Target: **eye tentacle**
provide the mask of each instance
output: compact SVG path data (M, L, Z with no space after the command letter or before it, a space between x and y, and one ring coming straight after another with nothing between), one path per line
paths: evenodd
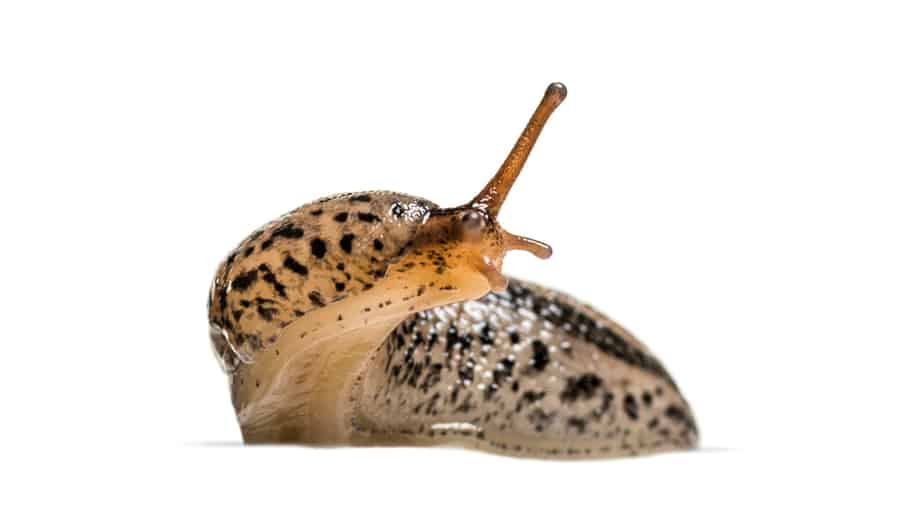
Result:
M498 214L510 190L521 171L545 124L553 112L564 100L567 94L567 88L561 83L557 82L549 85L541 101L531 117L528 123L496 174L471 202L470 206L485 210L493 216Z

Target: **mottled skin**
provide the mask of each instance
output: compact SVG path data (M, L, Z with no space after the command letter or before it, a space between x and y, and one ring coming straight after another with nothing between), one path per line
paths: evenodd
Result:
M502 276L503 257L508 250L526 250L544 259L552 252L545 244L506 232L495 218L550 113L566 96L565 86L552 84L498 173L471 202L456 208L440 208L430 201L392 192L366 192L337 195L300 207L249 235L219 266L208 299L210 334L217 358L229 376L233 403L245 442L332 445L461 445L505 454L559 458L579 458L641 453L695 447L699 435L691 410L661 363L628 332L590 307L562 293Z
M210 333L216 353L226 371L233 371L243 361L250 361L258 353L275 342L283 329L296 319L316 309L370 289L383 278L387 267L405 252L426 212L437 207L433 203L405 195L385 192L366 192L336 195L300 207L267 224L242 241L218 268L209 296Z
M602 314L564 294L512 278L506 292L491 293L478 300L447 305L416 313L397 327L372 358L371 367L360 389L357 429L371 430L373 435L408 436L412 443L431 442L477 447L506 453L550 457L587 457L642 453L695 446L699 435L688 405L664 368L635 337Z
M216 353L231 379L233 403L239 415L257 401L277 402L268 412L248 415L242 423L247 441L272 442L379 444L453 444L512 454L551 457L599 457L694 447L698 433L688 405L661 364L630 333L590 307L555 291L513 279L506 290L467 301L450 269L459 269L459 235L441 232L449 242L436 249L433 230L422 230L426 219L439 216L464 217L464 211L441 210L428 201L386 191L339 195L298 208L246 238L220 266L210 294L210 326ZM330 349L328 338L311 338L317 327L295 330L301 322L327 313L320 327L340 329L348 336L368 336L357 361L325 394L345 405L322 414L341 416L339 425L323 427L316 422L312 395L322 390L315 380L331 370L345 343L340 340ZM398 279L408 288L394 295L382 285ZM265 417L258 429L251 416ZM342 302L350 311L333 311Z

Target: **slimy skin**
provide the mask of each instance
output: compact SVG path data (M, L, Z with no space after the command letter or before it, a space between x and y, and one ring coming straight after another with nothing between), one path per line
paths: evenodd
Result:
M698 431L689 406L660 362L631 334L589 306L554 290L502 276L503 257L508 250L526 250L542 258L550 257L550 246L503 230L495 218L550 114L566 96L565 86L552 84L500 170L474 199L461 207L441 208L427 200L393 192L365 192L336 195L297 208L251 234L219 265L208 299L210 334L216 356L229 377L232 400L245 442L326 445L456 445L512 455L551 458L592 458L691 448L698 443Z
M489 294L479 300L445 305L412 315L393 331L376 354L358 394L357 428L408 436L412 444L424 439L513 454L546 457L596 457L642 453L695 446L698 433L688 405L662 365L636 338L604 315L565 294L513 278L504 292Z

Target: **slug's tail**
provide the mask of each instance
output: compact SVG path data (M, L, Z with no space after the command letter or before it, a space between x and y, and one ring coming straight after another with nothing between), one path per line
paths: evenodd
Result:
M395 330L380 349L357 393L356 425L360 428L357 443L408 443L461 445L514 455L554 458L588 458L692 448L698 443L698 430L690 407L661 363L627 331L586 305L563 294L517 280L511 280L506 292L492 293L479 300L444 306L415 314Z

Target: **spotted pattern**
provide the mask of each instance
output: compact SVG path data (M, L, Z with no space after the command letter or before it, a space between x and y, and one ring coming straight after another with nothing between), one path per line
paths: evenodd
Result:
M280 331L296 320L334 301L370 288L382 278L388 265L402 256L427 212L437 206L425 200L391 192L368 192L332 196L298 208L265 225L240 243L219 267L209 294L208 305L211 339L218 359L225 370L231 372L241 364L263 353L267 346L277 341Z
M359 388L358 426L376 434L390 433L477 446L500 452L546 456L583 457L640 453L695 446L699 435L691 410L664 367L635 337L603 315L564 294L513 279L506 292L488 295L479 300L452 304L414 314L395 329L372 359L373 364Z

